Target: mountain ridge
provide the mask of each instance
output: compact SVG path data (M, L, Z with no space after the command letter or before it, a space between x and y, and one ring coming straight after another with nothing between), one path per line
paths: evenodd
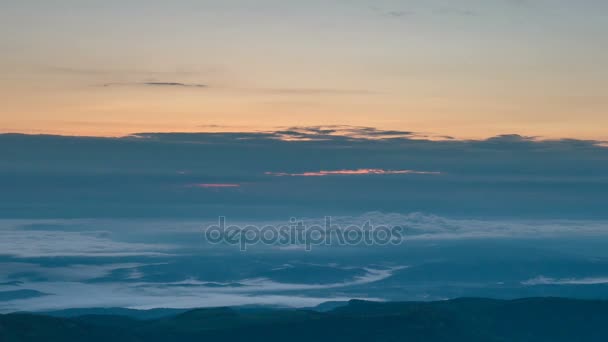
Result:
M111 338L114 342L131 341L164 341L169 340L190 341L207 340L240 341L246 338L252 341L303 341L313 339L319 341L399 341L551 341L555 342L579 340L590 341L608 341L608 301L547 297L508 300L477 298L460 298L451 300L431 302L376 302L353 300L327 311L308 309L287 309L243 310L227 307L194 309L168 316L144 320L118 315L84 315L70 318L21 313L0 315L0 340L5 342L54 340L61 341L106 341Z

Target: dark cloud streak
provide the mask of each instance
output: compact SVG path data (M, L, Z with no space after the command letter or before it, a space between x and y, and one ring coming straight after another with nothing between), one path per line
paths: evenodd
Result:
M123 86L140 86L161 87L172 87L195 88L207 88L208 86L204 84L189 83L171 82L135 82L131 83L107 83L103 85L104 87Z

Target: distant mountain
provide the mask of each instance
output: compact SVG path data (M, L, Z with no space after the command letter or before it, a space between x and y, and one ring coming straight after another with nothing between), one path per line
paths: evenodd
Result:
M381 302L351 301L330 311L268 309L264 310L237 310L230 308L216 308L192 310L167 317L145 320L140 320L118 315L88 315L66 318L27 314L0 315L0 341L6 342L19 341L143 341L291 341L337 342L342 341L448 341L452 342L465 341L503 342L508 341L560 342L581 341L608 341L608 301L589 301L554 298L535 298L506 301L485 299L466 298L439 302Z

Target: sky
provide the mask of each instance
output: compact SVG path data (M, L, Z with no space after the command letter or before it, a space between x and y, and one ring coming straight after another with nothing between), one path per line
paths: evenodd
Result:
M173 1L4 0L0 2L0 131L9 132L99 136L120 136L140 132L274 131L295 126L344 125L413 131L429 136L483 139L502 134L520 134L526 136L607 140L608 109L608 3L598 0L568 1L564 0L368 1L359 0L301 1L279 0Z
M608 2L601 0L419 0L225 0L221 1L191 0L0 0L0 313L105 306L139 308L262 305L303 307L355 298L374 300L437 300L460 297L516 298L542 296L608 299L608 199ZM305 244L257 244L243 252L236 245L210 243L204 233L222 217L239 226L283 225L296 220L321 225L329 217L343 228L368 223L405 229L395 244L317 245L310 251Z

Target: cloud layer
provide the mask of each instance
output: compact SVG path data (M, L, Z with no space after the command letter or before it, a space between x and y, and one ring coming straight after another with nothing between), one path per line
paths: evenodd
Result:
M0 220L0 291L3 295L0 311L61 309L70 307L117 306L140 308L168 307L185 308L193 307L256 304L295 306L312 306L328 300L346 300L351 298L424 300L473 295L539 295L549 285L585 285L596 292L568 292L570 296L602 293L606 278L600 276L606 267L604 246L608 238L608 223L604 220L548 220L462 219L416 213L406 214L372 212L360 215L332 217L331 223L343 227L369 222L373 225L397 225L404 228L404 243L396 246L357 245L353 246L319 246L308 252L298 248L288 251L276 246L256 245L241 253L236 247L208 244L203 237L204 228L217 222L210 220L191 221L150 219ZM246 225L286 225L290 219L241 220L228 218L227 224ZM302 218L307 225L323 225L325 217ZM564 293L555 288L551 294ZM552 275L541 278L538 274Z
M608 151L603 142L570 139L546 140L516 135L503 135L483 140L459 140L404 131L385 131L372 128L343 126L313 127L293 127L272 132L246 133L140 133L120 138L61 137L57 136L0 135L0 146L8 150L0 162L0 217L211 217L221 215L247 217L312 216L356 214L368 211L397 212L430 212L445 216L551 218L607 218L604 205L608 188ZM208 189L217 189L215 196L208 196ZM237 187L240 191L219 191Z
M161 87L196 88L205 88L208 86L204 84L189 83L173 82L156 82L151 81L147 82L143 82L121 83L107 83L103 85L104 87L123 86L140 86Z

